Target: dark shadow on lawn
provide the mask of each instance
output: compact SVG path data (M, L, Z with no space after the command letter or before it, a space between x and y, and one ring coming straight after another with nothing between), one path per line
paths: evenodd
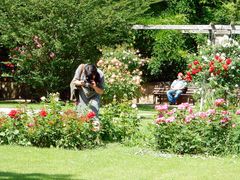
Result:
M71 178L71 175L61 174L48 174L36 173L24 174L12 172L0 172L0 179L4 179L19 180L26 180L24 179L29 180L54 180L52 179L59 180L66 180L73 179L75 178Z

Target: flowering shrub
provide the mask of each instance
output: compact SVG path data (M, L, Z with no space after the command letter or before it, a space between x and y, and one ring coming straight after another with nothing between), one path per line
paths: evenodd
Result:
M115 97L117 102L122 102L126 99L132 99L136 97L140 96L140 87L142 71L138 69L145 64L146 60L140 58L136 52L132 49L128 48L124 46L119 46L115 49L104 48L102 52L104 56L97 63L98 67L104 71L105 77L105 87L106 85L105 91L103 95L103 102L108 103L112 102Z
M102 126L101 135L102 139L106 141L118 141L123 142L124 140L131 139L132 136L139 131L138 129L140 124L140 120L137 115L137 111L138 112L136 108L131 107L130 103L126 102L120 103L116 103L116 100L112 103L107 105L103 108L102 107L100 117Z
M49 98L43 98L41 99L49 103L43 103L43 108L40 110L30 110L24 109L16 110L12 110L7 114L1 114L0 119L0 144L11 144L28 145L32 145L40 147L50 147L50 146L66 148L73 148L77 149L88 148L92 147L100 143L99 136L100 133L96 131L96 127L94 121L95 113L90 111L86 111L86 114L78 114L73 110L68 109L64 110L58 100L59 93L50 94Z
M154 124L155 133L154 134L158 149L164 151L178 153L182 154L185 153L196 154L200 153L213 154L240 153L239 149L240 145L240 139L239 141L240 133L240 123L239 110L227 110L226 102L222 99L217 99L211 108L210 108L205 111L198 112L194 112L191 106L187 103L182 103L176 108L170 110L168 105L159 105L155 107L158 112L158 116L155 121Z
M189 69L186 73L186 79L189 81L194 81L195 85L199 87L199 93L201 97L205 99L205 105L209 102L209 106L213 101L214 97L221 97L228 100L228 101L236 103L236 89L239 88L240 80L240 48L238 42L233 42L230 44L224 44L221 46L207 46L199 48L199 55L197 56L195 55L191 57L191 63L188 65Z
M137 132L139 125L139 120L137 117L137 113L136 108L132 108L128 103L117 104L116 102L113 104L109 104L105 107L101 109L100 121L97 120L95 113L88 108L85 108L81 111L77 111L70 109L64 109L58 98L59 94L57 93L53 93L47 98L43 97L41 98L44 102L42 103L43 107L39 110L31 110L24 108L11 110L8 114L0 114L0 144L7 144L30 145L41 147L56 147L74 149L90 148L102 144L102 140L107 141L123 141L130 138L133 134Z

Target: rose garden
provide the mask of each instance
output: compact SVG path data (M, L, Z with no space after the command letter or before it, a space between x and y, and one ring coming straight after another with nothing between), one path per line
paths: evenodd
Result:
M180 0L183 4L172 1L166 2L167 7L159 17L154 15L159 7L164 7L164 1L128 2L124 0L115 3L89 1L78 3L74 1L61 0L61 4L52 0L48 2L27 1L5 2L0 7L0 42L1 78L17 84L18 92L23 91L21 98L31 99L31 103L27 102L14 104L9 112L0 114L0 149L3 159L0 165L0 178L11 179L99 179L174 179L213 178L212 173L219 179L239 177L238 171L240 148L240 52L239 37L230 37L220 44L207 43L208 37L200 35L184 35L177 31L134 31L129 27L137 23L162 23L183 24L195 22L198 16L191 14L201 7L209 12L207 19L215 18L217 23L228 21L234 11L233 4L223 4L217 11L217 6L203 2L195 7L195 11L189 12L185 9L192 8L188 1ZM96 114L87 107L79 115L75 102L69 100L69 85L75 69L80 63L93 63L104 72L105 82L104 93L101 97L101 106L99 115L100 125L96 125ZM169 105L167 101L160 104L146 104L136 103L136 100L144 96L143 84L172 81L179 72L183 73L188 85L196 87L193 96L194 104L183 101L177 105ZM228 8L230 14L222 19L221 13L225 12L221 8ZM8 107L6 99L2 98L0 108ZM134 15L131 8L138 8ZM209 11L215 7L216 13ZM143 19L144 14L149 16Z

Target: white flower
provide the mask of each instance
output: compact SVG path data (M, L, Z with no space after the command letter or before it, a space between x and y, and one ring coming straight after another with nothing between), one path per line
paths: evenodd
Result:
M207 40L207 45L211 45L211 41L209 40Z
M137 109L137 105L136 104L132 104L132 106L131 107L135 109L136 107Z
M55 97L54 100L54 101L58 102L56 101L59 101L59 97Z
M237 89L239 87L237 83L235 86Z
M44 96L43 95L40 99L42 100L40 101L44 101L42 102L46 101L46 97Z
M202 57L204 61L208 61L208 58L206 56L202 56Z

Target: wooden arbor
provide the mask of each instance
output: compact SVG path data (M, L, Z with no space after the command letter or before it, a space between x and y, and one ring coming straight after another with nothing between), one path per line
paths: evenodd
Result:
M234 24L226 25L218 25L210 24L208 25L135 25L131 28L137 30L180 30L184 33L198 33L209 34L209 38L212 44L221 44L223 40L225 40L226 35L228 38L232 36L234 34L240 34L240 25L232 25Z

